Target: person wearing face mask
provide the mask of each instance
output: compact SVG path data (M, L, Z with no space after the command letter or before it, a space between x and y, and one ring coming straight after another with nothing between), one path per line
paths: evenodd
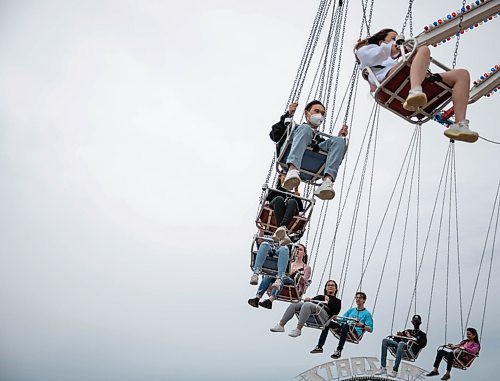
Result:
M304 113L306 121L294 129L292 133L292 144L286 162L288 169L283 185L284 189L291 190L299 186L300 182L300 165L307 146L311 146L317 149L327 152L323 182L313 194L323 200L329 200L334 198L335 194L333 185L346 150L346 143L345 138L348 132L348 127L344 125L340 130L337 136L332 137L327 140L322 139L317 132L318 127L323 123L325 115L325 108L321 102L317 100L313 100L306 105ZM281 117L280 121L273 126L270 135L271 139L279 145L283 142L287 128L285 124L286 119L293 116L298 106L298 103L291 103L287 112Z
M391 28L386 28L365 39L359 39L354 48L355 59L359 63L365 79L370 83L371 91L376 91L376 84L365 69L369 66L377 80L381 82L402 65L397 60L400 55L400 50L395 41L398 33ZM445 130L444 135L449 138L474 143L479 137L478 133L469 129L469 121L466 117L467 106L469 98L470 74L466 69L454 69L438 74L440 80L453 89L452 99L455 113L455 123ZM420 46L415 53L411 62L410 75L410 88L408 96L403 104L403 108L409 111L415 111L419 108L425 108L427 104L427 96L422 90L422 83L425 79L430 61L430 50L428 46Z

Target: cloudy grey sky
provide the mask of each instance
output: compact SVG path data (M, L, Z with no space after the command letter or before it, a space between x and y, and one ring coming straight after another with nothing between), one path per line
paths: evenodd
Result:
M217 380L292 379L299 373L327 361L336 341L330 337L324 355L309 355L320 332L306 329L299 339L269 333L287 305L277 303L272 311L250 308L245 301L256 292L250 284L249 253L259 195L274 149L266 134L284 108L317 7L317 1L266 1L238 2L223 0L182 2L164 1L1 1L0 9L0 379L9 381L106 380ZM456 144L464 310L468 308L498 180L499 147L480 141L473 145ZM372 241L413 129L389 112L382 111L374 185L372 225L369 234ZM427 227L437 184L448 145L438 124L423 125L420 235ZM469 68L474 79L498 61L500 24L497 19L462 37L457 66ZM379 356L380 340L390 332L396 275L393 263L384 278L376 308L375 331L358 346L346 346L345 356ZM453 371L453 379L492 379L499 353L497 328L499 311L492 291L484 329L482 356L468 372ZM437 346L444 342L444 290L445 260L440 257L429 331L430 343L416 365L430 369ZM500 105L497 94L470 107L471 128L491 139L500 140L495 108ZM460 7L460 1L415 1L414 30L419 33L422 26ZM372 28L401 27L408 3L376 0ZM355 120L351 128L352 157L359 149L372 101L367 89L360 82ZM353 64L350 49L356 40L360 22L360 2L352 1L343 59L342 90ZM383 243L374 252L373 267L366 274L367 307L371 310L385 252ZM360 275L359 235L345 288L343 309L348 307ZM448 341L459 341L461 336L456 293L449 293ZM333 200L317 260L320 270L333 235L338 201ZM424 264L418 312L427 317L432 267ZM469 325L480 327L485 284L480 283ZM450 65L452 61L454 41L432 50L432 55ZM408 292L394 320L398 328L405 325ZM341 264L347 219L335 263ZM310 294L316 291L322 271L316 272ZM498 278L494 272L490 290L498 290ZM342 166L350 177L353 163ZM341 269L335 266L332 276L338 279Z

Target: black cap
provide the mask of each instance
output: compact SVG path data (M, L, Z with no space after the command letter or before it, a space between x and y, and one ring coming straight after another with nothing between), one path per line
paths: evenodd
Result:
M422 321L421 316L417 314L412 317L412 321L417 321L421 323Z

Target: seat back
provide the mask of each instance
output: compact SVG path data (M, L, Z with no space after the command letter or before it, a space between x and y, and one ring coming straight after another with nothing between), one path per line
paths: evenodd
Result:
M451 101L452 91L450 87L441 82L431 82L429 79L432 74L428 72L425 79L422 84L422 90L427 96L428 103L426 107L413 112L404 109L403 104L410 90L410 62L407 61L380 84L374 94L376 101L383 107L412 123L423 123L434 118L443 107Z
M278 228L274 212L268 205L264 205L260 210L260 213L257 219L256 223L258 228L270 232L274 232ZM291 220L287 227L289 231L294 234L302 234L305 230L308 220L305 216L296 215Z
M452 366L458 369L465 370L470 367L476 358L479 357L479 353L477 354L472 354L468 352L464 349L456 348L458 349L453 349L454 357ZM442 349L447 348L451 350L448 346L442 346L437 349ZM447 362L446 356L444 359Z
M404 348L402 355L402 360L406 361L413 362L417 359L420 352L422 348L419 347L414 340L409 340L408 339L406 348ZM396 357L396 353L397 349L394 347L388 347L389 352L390 352L393 357ZM388 339L389 338L393 339L393 337L389 335Z
M323 303L317 303L321 306L317 309L317 312L310 315L308 319L305 323L305 327L306 326L310 328L321 329L322 331L326 325L329 321L330 319L326 319L322 317L326 314L322 314L322 310L323 312L327 304ZM299 316L299 312L294 313L295 314L298 320Z
M274 249L267 255L262 268L262 274L267 275L276 276L278 269L278 257ZM251 252L251 257L250 268L253 269L254 267L257 254L258 250L258 241L262 239L262 237L255 236L252 243ZM289 255L289 259L286 271L285 270L285 275L290 275L291 258L293 254L293 250L291 250ZM272 242L271 245L275 245Z
M355 344L359 344L359 343L364 335L364 330L363 333L359 336L358 336L354 326L350 325L347 337L346 336L346 341ZM335 327L337 328L331 328L330 330L334 336L338 339L340 339L341 332L341 328L339 327Z
M303 181L309 183L316 184L317 181L323 178L326 161L327 152L323 151L315 152L308 146L303 156L300 171L300 176ZM292 134L294 126L290 131L286 139L281 148L276 160L277 171L284 173L288 171L288 167L286 161L291 149L292 141ZM319 131L315 133L327 141L332 135Z

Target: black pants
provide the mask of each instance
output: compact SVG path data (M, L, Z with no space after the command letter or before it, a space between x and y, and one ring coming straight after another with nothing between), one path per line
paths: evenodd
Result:
M271 208L273 209L275 214L277 226L288 226L294 216L298 214L298 205L296 200L292 198L287 199L287 201L281 196L276 196L270 203Z
M334 321L330 321L328 325L323 329L319 338L318 346L322 348L325 343L330 329L336 329L340 328L341 330L340 336L337 348L337 350L343 350L344 344L345 344L350 327L350 325L345 323L344 324L340 324ZM356 334L358 333L355 331L353 332Z
M438 368L441 361L443 357L446 357L447 361L447 371L451 371L454 359L454 354L453 350L449 351L451 350L439 349L441 350L438 350L434 364L434 368Z

